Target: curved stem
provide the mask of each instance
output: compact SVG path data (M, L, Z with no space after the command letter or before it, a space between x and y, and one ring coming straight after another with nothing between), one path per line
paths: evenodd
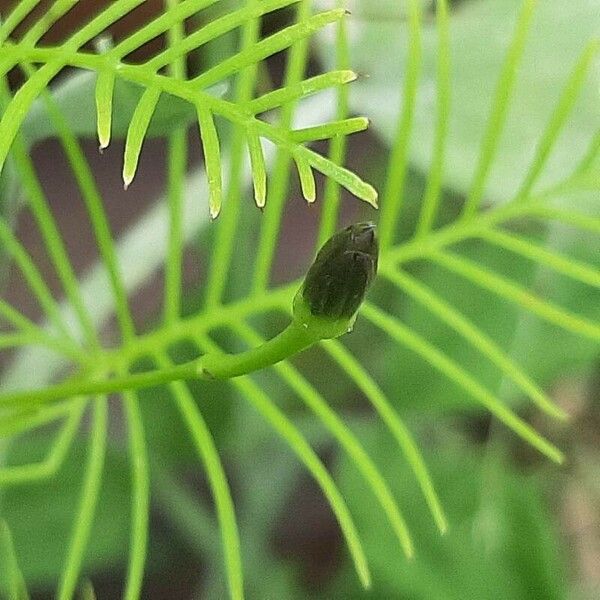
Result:
M101 381L92 381L76 378L43 389L10 393L0 396L0 406L28 406L47 403L75 396L103 394L159 386L176 380L195 379L213 380L218 379L227 379L254 372L274 364L307 348L321 339L338 336L348 328L350 320L332 320L314 318L308 321L296 318L277 336L256 348L237 354L211 353L189 362L182 364L142 373L123 375Z

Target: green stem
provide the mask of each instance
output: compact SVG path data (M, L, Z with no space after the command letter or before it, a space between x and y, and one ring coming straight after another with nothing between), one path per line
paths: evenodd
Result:
M0 395L0 406L17 406L21 407L48 403L75 396L105 394L158 386L177 380L202 379L206 380L227 379L254 372L274 364L307 348L322 339L340 336L349 328L352 319L331 319L315 317L306 318L306 313L300 308L300 316L296 316L289 326L274 338L256 348L237 354L211 353L189 362L142 373L121 375L113 378L99 381L83 381L77 378L40 390L23 391Z
M221 355L217 353L208 354L198 360L198 366L201 370L202 375L209 379L227 379L250 373L263 368L277 363L286 358L307 348L321 338L314 336L313 332L294 322L279 334L267 342L251 350L233 355L227 354Z

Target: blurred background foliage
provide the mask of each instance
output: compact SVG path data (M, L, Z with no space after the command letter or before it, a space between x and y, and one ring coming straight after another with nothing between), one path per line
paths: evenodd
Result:
M354 387L336 374L336 366L317 348L295 361L361 439L389 482L416 539L416 558L407 562L353 464L331 442L317 418L303 411L293 393L272 372L258 374L257 380L278 399L335 474L360 530L373 571L373 590L361 591L327 503L286 447L244 401L227 386L192 385L230 477L239 520L248 598L297 599L591 599L600 597L600 355L597 343L562 333L487 292L478 291L447 271L416 262L410 268L419 279L460 309L496 341L574 417L561 428L525 406L521 395L467 344L439 320L389 286L377 287L378 300L494 389L568 453L567 465L559 468L542 459L410 351L400 349L363 321L346 341L381 386L420 443L450 521L449 533L440 538L406 463L389 434ZM152 525L143 598L223 598L225 589L219 534L206 484L183 426L166 394L154 390L140 394L151 459ZM487 204L501 202L516 191L569 71L588 40L600 31L598 0L544 0L534 18L506 128L486 193ZM519 8L517 0L464 0L451 3L453 97L441 223L452 220L463 202L477 158L494 87ZM395 0L352 1L348 17L352 68L365 75L351 89L351 111L372 118L373 129L350 142L348 163L382 190L386 158L399 111L407 49L405 5ZM79 493L87 442L81 437L56 478L1 491L2 517L10 526L10 533L0 522L0 574L13 555L29 557L19 565L34 598L47 598L62 568L65 541ZM100 502L85 566L98 598L118 598L127 559L130 481L121 412L116 402L111 411L111 435ZM425 2L423 73L418 92L404 215L397 236L402 237L414 226L425 185L434 136L435 70L435 4ZM591 318L600 318L598 293L507 251L470 240L459 251ZM152 189L161 184L163 142L158 138L143 157L138 180L149 182L124 198L118 190L119 152L107 152L104 186L117 232L130 231L139 216L152 210ZM544 174L550 184L568 173L600 124L600 66L597 61ZM311 258L305 230L315 235L315 209L292 202L282 228L288 244L278 257L276 279L300 273ZM95 137L94 78L86 74L66 75L54 94L80 136ZM588 263L600 265L600 238L560 225L544 228L526 225L543 243ZM25 129L46 186L52 190L64 175L64 167L51 168L52 130L40 103L29 114ZM211 227L201 223L186 259L187 311L196 308ZM249 279L241 258L254 247L253 229L261 215L248 202L241 205L245 226L236 249L236 282L230 297L242 295ZM155 295L158 266L150 254L139 287L136 320L150 326L160 310ZM43 458L53 438L50 431L21 437L9 447L7 459L14 465ZM175 125L195 121L189 105L165 102L153 120L152 133L160 138ZM115 136L123 135L139 93L125 85L117 88ZM585 190L563 196L560 201L598 216L599 193ZM18 186L10 167L3 171L0 189L2 210L16 214L13 199ZM191 59L200 67L216 61L235 40L222 38ZM313 60L332 69L332 38L322 35L314 39ZM369 215L368 209L348 200L342 209L345 222ZM281 77L281 63L273 59L263 75L265 82ZM3 288L19 299L19 286L4 269ZM66 239L77 237L78 222L63 218ZM151 246L153 232L148 226L137 232ZM81 273L93 266L94 256L83 255ZM124 218L115 207L124 202L134 206ZM172 354L183 360L189 350L178 346ZM93 142L87 146L92 163L98 163ZM300 192L292 186L288 196L297 201ZM69 211L68 200L58 210Z

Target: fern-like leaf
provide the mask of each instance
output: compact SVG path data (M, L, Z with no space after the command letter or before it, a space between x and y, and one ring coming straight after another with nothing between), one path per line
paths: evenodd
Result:
M191 387L176 378L192 373L169 356L174 345L190 340L197 355L223 356L224 348L213 340L213 333L224 330L254 349L267 335L252 324L258 316L266 323L288 313L300 281L270 285L289 185L290 166L295 163L303 195L310 203L316 199L316 172L326 176L323 210L318 235L319 246L337 229L341 186L371 204L377 204L375 190L343 165L348 135L365 130L368 120L352 116L347 84L356 78L349 65L349 46L343 6L313 16L309 0L249 0L226 10L188 34L184 21L219 4L219 0L166 0L164 12L122 40L92 53L81 48L139 5L142 0L116 0L57 47L40 44L44 34L75 2L59 0L17 40L14 30L36 7L38 0L22 0L0 25L0 75L20 67L26 80L13 95L4 80L0 90L0 164L10 156L61 288L56 295L7 220L0 218L0 243L40 307L44 322L34 322L6 300L0 298L0 316L8 327L0 333L0 349L18 353L23 346L41 346L56 358L42 389L0 391L0 436L16 445L21 435L52 424L57 428L42 462L0 466L0 487L60 477L60 468L80 435L84 410L91 408L87 461L82 466L82 483L57 596L70 599L79 585L103 479L108 437L108 404L104 395L82 396L84 390L118 391L123 397L131 473L130 549L124 597L140 598L148 545L151 468L143 417L144 401L131 382L162 385L168 390L209 482L221 537L229 596L244 598L243 555L231 489L212 433L203 414L205 398L195 399ZM487 332L440 291L422 281L418 263L437 273L448 271L472 285L473 295L484 289L568 333L596 342L600 339L599 321L475 260L463 252L466 242L476 241L597 292L600 287L600 265L572 258L517 230L516 224L557 222L597 236L600 232L599 216L555 206L552 200L572 190L599 191L600 130L596 133L573 173L545 189L538 189L540 177L581 92L599 48L595 39L585 48L567 80L540 138L527 174L514 197L484 209L488 179L496 158L537 2L524 0L497 84L473 177L459 218L437 228L444 197L451 88L450 19L446 0L437 2L437 114L431 167L424 195L408 238L398 241L398 225L404 209L415 109L423 64L421 2L410 0L408 7L408 53L401 110L390 154L379 226L381 234L380 277L394 293L415 302L454 332L549 416L564 420L567 414L553 403L541 385ZM124 258L113 236L94 176L60 106L46 88L67 65L96 73L97 133L101 149L110 144L117 81L139 85L141 94L126 135L123 176L126 185L131 184L159 100L169 95L191 104L196 112L204 156L203 178L209 210L216 229L202 307L182 319L182 264L185 239L190 237L184 201L187 147L185 126L173 129L168 138L167 230L163 318L151 331L139 335L134 326L129 300L140 282L128 276L135 258ZM95 305L85 293L84 278L77 276L20 128L33 102L43 102L76 179L97 243L105 285L121 336L117 347L102 345ZM474 372L421 333L376 295L361 308L357 328L376 328L388 336L392 349L406 348L531 445L558 464L564 460L562 452L540 434ZM285 442L317 482L336 517L363 587L371 584L368 560L344 495L303 432L276 404L276 398L254 378L246 375L229 382ZM413 553L409 516L406 523L387 483L357 437L329 405L314 381L288 360L273 369L347 453L377 501L406 556ZM338 372L364 394L406 458L440 532L447 530L447 517L423 459L385 384L368 372L360 354L338 340L321 343ZM226 294L238 277L231 264L244 230L240 222L242 196L252 186L257 206L264 208L256 250L243 255L245 270L252 274L249 293L233 300ZM188 75L185 59L195 50L239 28L238 50L202 73ZM336 26L336 70L307 78L311 35L332 24ZM281 88L256 91L260 62L283 50L288 58ZM335 115L320 107L311 127L296 126L294 118L310 95L329 90L337 94ZM260 40L262 17L284 8L294 13L294 22ZM147 42L166 33L166 48L138 65L127 58ZM211 86L232 79L229 97L218 97ZM329 139L329 156L322 155L304 145ZM141 359L152 361L153 369L140 374L136 371ZM9 546L4 525L0 527L0 549ZM229 136L221 135L220 119L232 125ZM49 385L67 370L71 372L65 383ZM155 234L137 254L157 246ZM8 365L6 379L18 369ZM276 145L272 155L266 142Z

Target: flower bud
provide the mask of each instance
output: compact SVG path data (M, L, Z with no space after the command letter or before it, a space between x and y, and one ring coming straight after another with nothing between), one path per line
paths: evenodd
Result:
M352 225L337 233L328 240L319 251L315 260L308 272L301 290L302 296L309 308L312 315L335 319L350 319L357 311L377 271L378 249L375 224L370 221Z

